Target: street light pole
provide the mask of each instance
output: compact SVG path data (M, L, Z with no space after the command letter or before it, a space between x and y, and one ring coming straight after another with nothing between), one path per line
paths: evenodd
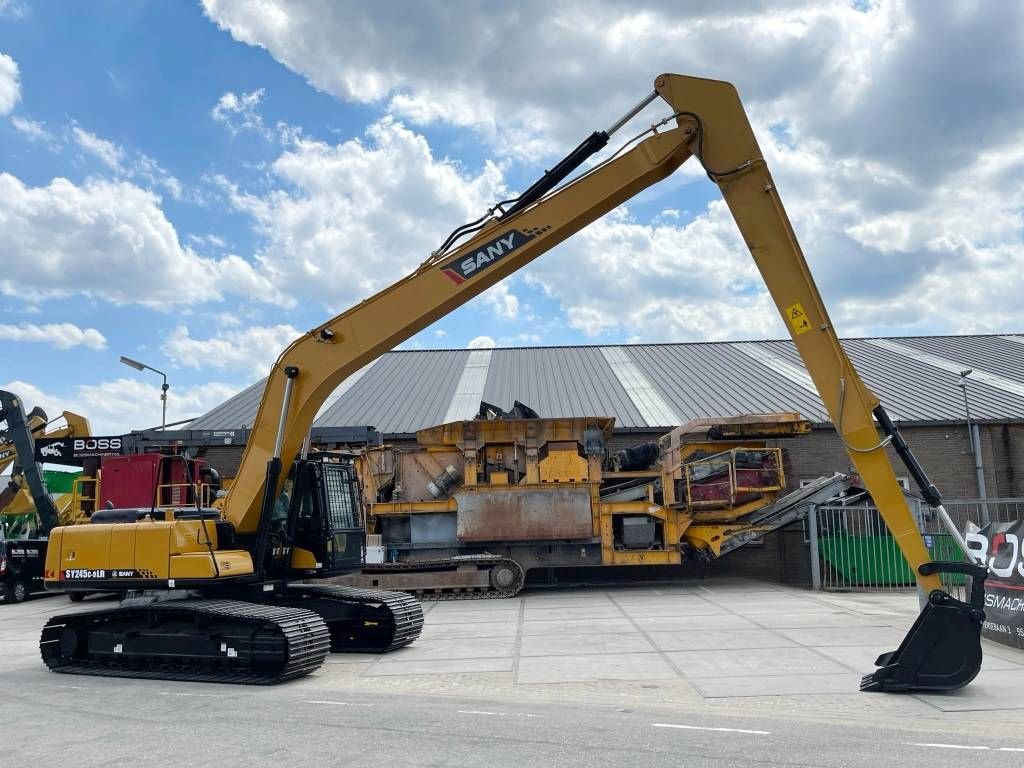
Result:
M969 375L973 372L973 369L966 369L959 372L961 378L957 384L963 392L970 451L974 458L974 465L980 502L980 521L983 526L991 522L987 501L987 491L985 481L983 459L981 452L980 437L980 431L977 425L972 423L969 406L968 389L967 384Z
M120 356L120 362L139 371L148 370L152 371L162 376L161 396L162 406L162 416L161 431L166 430L167 396L167 392L169 388L167 381L167 377L165 373L146 364L125 356Z
M973 369L967 369L959 372L961 378L957 384L962 390L963 394L970 453L974 455L975 449L972 428L971 416L970 414L967 387L968 376L973 372Z

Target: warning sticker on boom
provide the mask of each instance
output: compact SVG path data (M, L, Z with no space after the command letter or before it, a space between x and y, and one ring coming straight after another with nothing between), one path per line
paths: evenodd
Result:
M786 308L785 314L796 335L799 335L811 330L811 325L802 304L798 302Z

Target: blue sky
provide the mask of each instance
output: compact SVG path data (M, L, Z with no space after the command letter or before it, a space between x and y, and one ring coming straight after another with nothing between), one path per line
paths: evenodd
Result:
M591 131L605 126L648 91L656 74L668 70L726 78L738 85L834 319L846 335L1021 331L1019 300L1022 231L1021 20L986 2L936 20L923 4L754 2L683 9L661 2L493 6L468 2L373 6L317 0L56 3L0 0L0 382L52 411L81 410L104 432L149 426L159 420L158 378L118 365L118 355L131 355L169 373L171 418L196 416L260 376L291 337L388 284L421 262L446 233L503 195L523 188ZM776 338L784 332L714 187L692 167L642 195L525 271L407 342L412 347ZM950 92L969 95L971 108L949 127ZM655 105L637 122L636 131L663 114Z

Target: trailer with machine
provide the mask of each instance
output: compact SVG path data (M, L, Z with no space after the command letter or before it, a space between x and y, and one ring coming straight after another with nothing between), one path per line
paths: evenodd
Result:
M694 420L653 441L611 453L607 450L615 420L606 417L540 418L518 402L510 415L485 403L477 419L440 425L417 432L417 445L366 448L356 459L372 540L379 549L360 575L345 577L346 583L409 591L436 599L513 596L520 590L530 569L705 564L800 518L808 507L838 496L850 487L854 478L837 473L788 492L783 448L768 443L807 434L811 425L796 413L752 414L730 418Z

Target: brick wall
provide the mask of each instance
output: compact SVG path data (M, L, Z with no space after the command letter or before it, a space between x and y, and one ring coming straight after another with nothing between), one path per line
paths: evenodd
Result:
M945 498L976 498L978 494L974 457L970 454L966 425L905 427L900 430L910 447ZM793 584L810 584L809 546L803 542L803 523L796 523L783 530L766 536L764 545L744 547L712 564L713 572ZM1024 487L1024 425L981 425L981 440L988 497L1020 495ZM852 468L852 463L835 430L829 429L814 429L810 434L795 439L775 441L776 445L786 449L787 484L791 488L798 487L800 481ZM893 450L886 450L898 476L909 476ZM920 491L911 479L910 488L915 493Z

